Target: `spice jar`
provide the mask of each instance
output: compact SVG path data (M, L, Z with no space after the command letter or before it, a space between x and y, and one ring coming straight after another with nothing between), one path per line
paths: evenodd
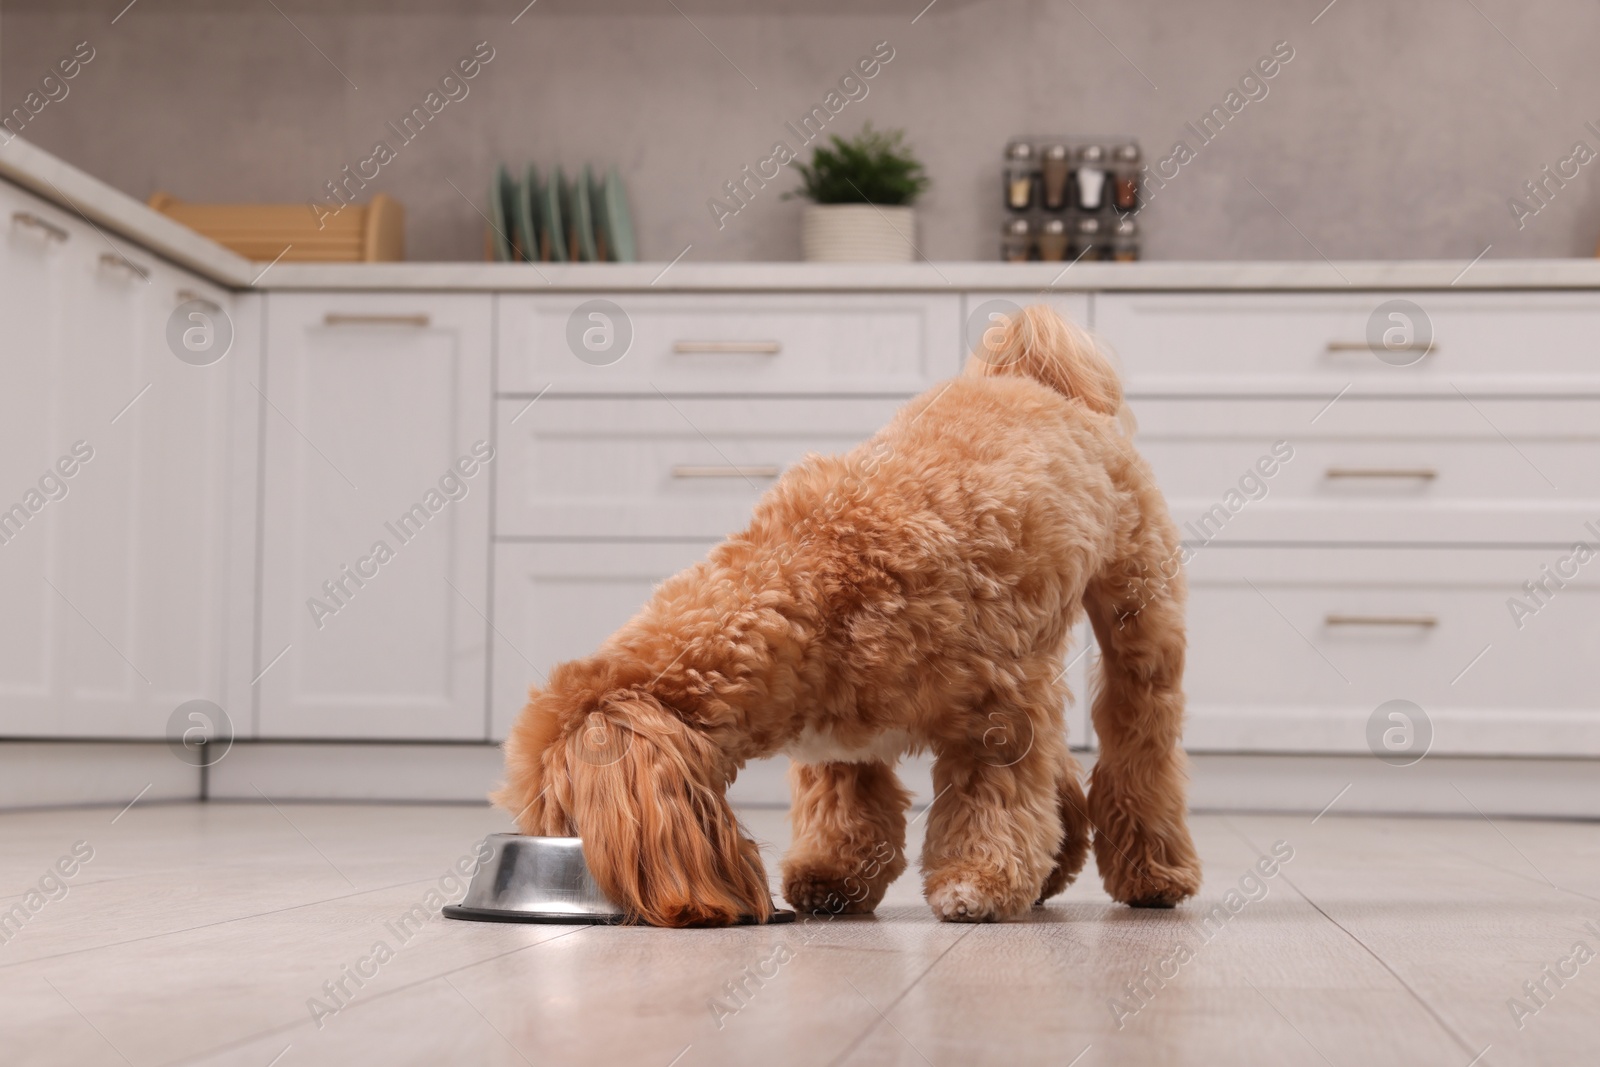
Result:
M1034 206L1036 198L1035 189L1038 177L1033 146L1027 142L1017 141L1008 145L1006 152L1005 181L1005 206L1010 210L1020 212L1029 210Z
M1111 260L1118 262L1133 262L1139 259L1139 243L1137 226L1134 219L1125 217L1118 220L1113 226L1110 244Z
M1138 145L1129 143L1118 146L1115 152L1115 163L1112 194L1112 204L1118 212L1131 212L1139 207L1139 192L1140 150Z
M1071 167L1068 145L1058 143L1047 146L1043 151L1042 168L1042 193L1043 207L1050 211L1062 211L1067 207L1068 184Z
M1006 221L1002 229L1001 250L1001 259L1006 262L1025 262L1029 260L1032 244L1032 226L1028 218L1014 218Z
M1047 218L1042 224L1038 240L1039 259L1047 261L1060 261L1065 260L1069 241L1066 220L1059 218Z
M1102 259L1104 250L1101 220L1095 217L1081 217L1076 221L1075 244L1075 259L1094 260Z
M1074 176L1077 205L1080 211L1097 212L1103 209L1107 190L1106 152L1100 145L1086 145L1079 150L1077 169Z

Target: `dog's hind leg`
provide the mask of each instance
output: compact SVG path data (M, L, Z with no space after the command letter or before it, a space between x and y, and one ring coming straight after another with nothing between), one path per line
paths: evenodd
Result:
M874 911L888 887L905 869L906 810L911 798L889 765L879 762L810 764L795 762L790 768L792 844L781 865L783 895L802 915L866 913Z
M1071 885L1084 866L1090 846L1090 827L1086 800L1081 781L1081 770L1076 761L1070 754L1064 753L1057 781L1057 792L1063 831L1054 866L1039 895L1037 903L1041 903L1061 892Z
M1142 555L1107 567L1089 585L1084 597L1100 649L1099 685L1091 710L1101 749L1089 780L1088 811L1094 830L1094 851L1104 887L1115 900L1138 907L1169 907L1198 891L1200 866L1186 823L1186 770L1180 745L1183 713L1182 678L1185 652L1183 575L1177 566L1177 537L1168 520L1141 530L1148 536Z
M1067 877L1055 873L1065 855L1070 868L1070 845L1063 843L1061 772L1067 757L1058 688L1042 680L1013 696L992 695L963 717L967 735L935 742L936 760L933 770L934 802L928 814L928 827L921 859L926 899L938 918L947 921L982 922L1020 917L1039 899L1044 888ZM1042 663L1038 673L1047 680L1057 667Z

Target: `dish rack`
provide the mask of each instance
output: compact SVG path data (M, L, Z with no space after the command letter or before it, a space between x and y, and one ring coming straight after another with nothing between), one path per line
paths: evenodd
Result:
M400 203L379 193L367 204L348 204L336 213L327 212L320 217L304 204L206 204L183 202L164 192L157 192L148 200L148 206L246 258L257 261L356 262L398 261L404 258L404 209Z
M601 171L586 165L570 179L558 164L543 181L536 167L529 164L518 179L502 164L491 178L488 196L484 242L485 259L500 262L634 262L638 259L631 213L622 178L616 165Z

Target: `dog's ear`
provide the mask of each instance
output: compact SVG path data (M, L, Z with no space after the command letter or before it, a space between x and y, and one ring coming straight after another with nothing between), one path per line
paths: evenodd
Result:
M563 755L555 745L560 733L561 720L551 696L542 696L538 690L530 689L530 698L504 742L506 784L489 799L510 813L521 833L538 836L565 836L571 833L557 800L550 792L553 779L551 761Z
M635 696L604 702L566 742L570 790L570 814L583 841L586 861L600 888L633 919L660 926L729 925L748 915L764 922L774 910L756 844L744 837L726 797L713 743L651 698Z

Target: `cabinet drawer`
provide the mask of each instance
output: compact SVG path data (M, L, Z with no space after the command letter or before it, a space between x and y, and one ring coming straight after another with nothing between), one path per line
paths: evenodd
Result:
M1530 543L1563 543L1584 535L1583 523L1600 519L1600 449L1592 442L1477 440L1308 439L1299 441L1154 439L1140 441L1186 541L1310 541Z
M1096 297L1096 328L1120 354L1130 393L1335 393L1349 384L1354 393L1495 393L1600 394L1600 367L1593 358L1591 339L1600 332L1600 295L1585 293L1468 294L1422 292L1335 294L1109 294ZM1382 359L1369 346L1369 321L1372 339L1388 335L1401 348L1382 350ZM1390 307L1395 300L1407 300L1422 312Z
M881 393L911 395L958 371L961 364L960 298L957 294L680 295L619 293L605 298L592 294L499 298L499 390L533 394L547 387L566 393Z
M1564 563L1571 550L1371 549L1249 549L1213 547L1200 550L1190 563L1189 650L1185 683L1189 708L1185 745L1195 751L1369 752L1368 722L1383 703L1400 698L1419 705L1432 731L1432 753L1600 756L1600 663L1592 654L1600 639L1600 560ZM1544 566L1576 574L1561 588L1531 599L1522 584L1543 579ZM1514 597L1537 610L1513 614L1508 604Z
M529 407L527 400L505 399L499 402L500 447L497 532L503 536L578 537L721 537L744 526L757 499L788 466L809 452L840 453L869 437L891 418L900 401L874 398L790 399L660 397L592 399L547 397Z
M1255 398L1136 399L1131 405L1139 423L1138 447L1151 463L1186 539L1414 542L1555 543L1576 538L1583 522L1600 514L1600 401L1451 397L1329 398ZM1293 458L1276 463L1275 448ZM1275 473L1260 479L1258 463Z

